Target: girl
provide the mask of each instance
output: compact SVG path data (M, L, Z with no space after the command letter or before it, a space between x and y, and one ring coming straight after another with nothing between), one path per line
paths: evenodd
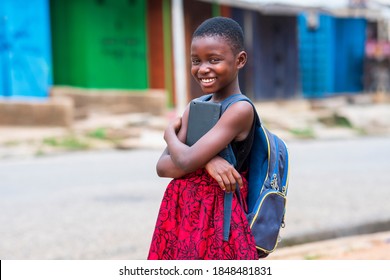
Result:
M157 164L158 176L174 178L167 187L163 198L151 244L148 259L258 259L256 248L244 211L234 193L229 241L223 241L223 218L224 192L234 192L237 184L245 202L247 191L247 182L244 174L247 169L247 156L251 148L254 128L254 112L251 104L247 102L237 102L230 106L221 117L215 126L191 147L185 145L189 110L188 105L182 117L175 120L166 128L164 136L167 146ZM247 55L243 47L243 33L241 28L232 18L216 17L207 20L200 25L193 34L191 48L191 74L199 84L204 94L213 93L210 102L220 102L234 94L241 94L238 78L238 72L246 63ZM236 169L217 154L231 142L237 161Z

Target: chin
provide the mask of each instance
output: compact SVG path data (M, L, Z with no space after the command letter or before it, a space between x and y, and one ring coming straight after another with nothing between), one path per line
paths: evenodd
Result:
M205 87L201 87L201 90L206 94L210 94L216 92L215 88L206 87L205 89Z

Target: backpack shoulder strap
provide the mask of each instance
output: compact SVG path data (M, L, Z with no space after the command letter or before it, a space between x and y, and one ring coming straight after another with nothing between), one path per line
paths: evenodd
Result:
M225 193L224 200L224 212L223 233L224 241L228 241L230 230L230 226L232 207L233 193ZM252 106L254 110L257 125L260 125L260 120L254 105L250 99L246 96L240 93L236 94L230 96L221 102L221 114L223 114L228 108L230 106L237 102L241 101L245 101L249 102ZM225 160L227 158L233 159L235 163L236 161L231 145L229 144L227 148L219 154L227 153L224 156ZM236 190L238 195L240 195L238 186ZM228 161L232 163L229 159Z

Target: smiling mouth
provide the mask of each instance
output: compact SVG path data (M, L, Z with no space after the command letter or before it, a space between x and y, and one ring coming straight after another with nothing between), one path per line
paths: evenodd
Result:
M200 78L200 81L204 84L209 84L213 83L216 79L217 78Z

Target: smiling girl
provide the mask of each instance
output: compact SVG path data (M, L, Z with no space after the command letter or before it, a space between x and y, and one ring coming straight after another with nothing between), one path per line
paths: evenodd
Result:
M149 252L148 259L258 259L255 243L242 206L234 193L233 198L230 234L228 242L223 240L224 192L234 192L238 184L244 202L247 194L247 182L245 175L248 167L247 158L253 141L254 121L253 106L247 102L237 102L230 106L223 114L215 126L192 146L185 145L188 124L189 108L188 105L182 117L175 120L166 127L164 135L167 147L158 161L156 168L159 176L174 178L168 185L162 200ZM204 94L212 94L210 102L220 102L234 94L242 94L239 86L238 73L248 60L243 45L243 33L241 28L232 18L216 17L205 21L193 33L191 48L191 72L193 77L199 84ZM237 161L236 168L218 155L228 144L232 145Z

